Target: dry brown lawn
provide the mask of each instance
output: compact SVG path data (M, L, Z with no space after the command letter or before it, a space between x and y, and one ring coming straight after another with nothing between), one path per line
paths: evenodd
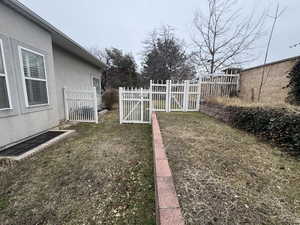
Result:
M245 224L258 225L263 224L267 225L300 224L300 161L285 154L278 149L260 141L253 136L241 131L232 128L203 114L197 113L160 113L158 116L171 168L174 175L176 189L187 225L230 225Z
M280 102L270 102L268 103L264 102L265 103L259 102L251 102L245 101L237 97L227 98L229 97L209 97L204 100L208 103L217 104L226 106L243 107L247 107L251 108L254 107L267 108L280 109L284 109L290 112L300 113L300 106L297 106L286 103Z
M88 224L93 225L100 224L113 225L134 224L139 225L143 224L150 225L155 224L152 148L151 125L120 125L115 111L105 115L103 124L81 124L70 129L77 129L78 135L64 141L19 163L16 167L0 173L0 225L75 225Z

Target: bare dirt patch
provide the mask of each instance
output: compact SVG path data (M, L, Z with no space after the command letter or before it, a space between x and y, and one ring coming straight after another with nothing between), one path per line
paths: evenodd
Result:
M298 224L300 215L300 161L285 154L278 149L259 141L253 136L232 128L222 123L200 113L160 113L158 116L171 168L174 175L176 189L186 222L186 224L208 225L217 224L289 224Z
M87 224L93 225L98 224L116 225L131 224L155 224L154 213L155 209L154 200L153 169L152 148L151 127L147 125L119 125L116 111L105 115L103 123L99 124L81 124L69 128L77 130L78 134L34 156L19 163L16 167L0 172L0 225L7 225L58 224L62 225Z

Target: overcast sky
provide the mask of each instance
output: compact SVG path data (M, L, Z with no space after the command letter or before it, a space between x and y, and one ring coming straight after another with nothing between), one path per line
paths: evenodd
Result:
M84 47L97 46L101 48L112 47L116 47L128 52L132 52L139 64L141 61L141 53L143 49L143 41L152 30L166 24L173 26L178 37L184 39L187 44L191 42L190 37L193 17L196 9L205 10L205 0L110 0L106 1L100 0L19 0L24 4ZM290 57L300 55L300 46L293 48L288 47L300 42L300 0L241 0L243 8L246 12L255 6L261 8L271 6L271 12L275 10L276 2L280 3L281 8L287 7L284 13L278 22L276 28L271 46L270 56L268 61L272 61ZM256 44L260 47L256 51L261 57L249 66L263 63L263 48L267 42L267 36ZM269 18L267 22L267 27L271 27L272 20Z

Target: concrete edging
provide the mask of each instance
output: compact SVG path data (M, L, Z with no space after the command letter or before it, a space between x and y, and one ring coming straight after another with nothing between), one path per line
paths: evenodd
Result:
M156 218L157 225L184 225L184 220L181 211L175 188L171 171L163 143L158 120L155 111L152 114L152 132L154 156L154 170L155 192Z

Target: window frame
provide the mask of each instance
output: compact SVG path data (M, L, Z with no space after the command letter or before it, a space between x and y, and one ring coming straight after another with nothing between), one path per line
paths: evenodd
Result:
M97 95L101 96L101 88L102 88L101 85L101 79L100 78L96 76L92 76L92 87L96 87L96 88L98 87L94 86L94 79L97 79L99 82L99 89L100 93L97 93Z
M45 55L42 54L33 50L26 48L22 46L18 46L19 56L20 65L21 69L22 77L23 90L25 99L25 105L27 108L31 108L44 106L48 106L50 105L49 96L48 86L47 71L46 64ZM22 50L24 50L40 56L43 58L45 77L45 79L28 77L25 76L24 66L22 54ZM26 80L30 80L41 81L46 82L47 103L30 105L28 101L28 94L26 86Z
M4 48L2 39L0 37L0 45L2 60L4 72L4 74L0 73L0 77L4 77L5 79L6 86L8 98L8 102L9 106L8 108L0 108L0 111L8 110L12 110L13 108L12 109L11 98L11 94L9 84L7 73L6 60L5 62Z

